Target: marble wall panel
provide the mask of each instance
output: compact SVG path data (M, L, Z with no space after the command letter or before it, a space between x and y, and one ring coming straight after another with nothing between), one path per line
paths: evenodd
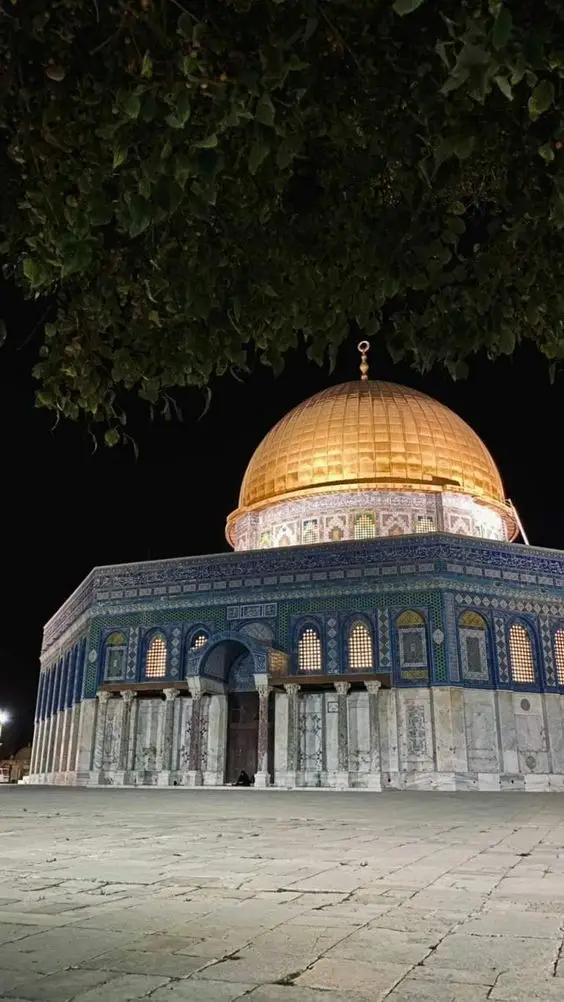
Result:
M464 702L465 733L468 761L468 767L471 773L498 773L501 766L499 752L495 700L495 693L490 691L479 691L463 690Z

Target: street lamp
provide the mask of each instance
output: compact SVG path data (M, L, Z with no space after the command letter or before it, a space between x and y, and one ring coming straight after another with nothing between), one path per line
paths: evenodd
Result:
M0 710L0 737L1 739L3 725L9 721L9 715L6 711ZM1 746L1 740L0 743Z

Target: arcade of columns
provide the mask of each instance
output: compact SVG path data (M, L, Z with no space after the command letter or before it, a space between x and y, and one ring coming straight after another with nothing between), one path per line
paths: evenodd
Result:
M112 728L112 743L117 752L114 768L108 771L106 764L106 744L108 737L108 705L113 693L108 690L99 690L96 701L90 700L61 711L45 721L41 732L34 741L30 773L51 782L126 785L138 785L139 770L136 766L138 735L138 702L136 690L121 690ZM169 785L176 776L186 786L221 785L227 734L227 694L222 691L210 691L208 680L194 679L188 682L191 699L190 739L185 769L174 769L174 736L176 712L180 690L173 687L163 690L164 697L159 706L159 722L154 775L158 785ZM292 788L299 782L300 764L299 696L301 687L299 682L284 683L287 700L286 770L279 778L276 785ZM349 785L349 726L347 698L351 683L336 679L333 684L337 695L338 768L333 786L346 789ZM268 717L269 687L267 680L261 676L254 676L259 702L256 787L269 786L268 759L269 721ZM378 680L367 680L363 683L368 693L370 767L368 787L372 789L381 789L381 771L378 696L381 684ZM202 769L202 697L211 695L215 708L215 734L208 733L208 755L212 755L216 769Z

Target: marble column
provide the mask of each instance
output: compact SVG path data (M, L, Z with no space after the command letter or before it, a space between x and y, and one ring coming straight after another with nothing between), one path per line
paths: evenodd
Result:
M288 697L288 728L287 753L286 786L292 788L297 786L299 757L299 694L301 686L297 683L288 683L284 687Z
M136 695L135 690L124 690L119 692L121 699L118 711L117 730L117 767L114 779L116 785L128 785L131 781L131 769L129 753L131 738L131 717L132 705Z
M228 712L228 699L226 691L209 694L208 742L208 753L206 767L203 777L203 783L207 786L222 786L225 782L225 777L227 742Z
M98 701L92 697L81 701L76 708L78 716L77 721L77 732L75 742L76 749L74 758L75 782L79 785L85 785L89 783L92 774L94 754L94 745L96 730L96 722L98 706Z
M75 783L77 747L78 728L80 712L80 706L73 703L70 708L69 727L67 746L67 752L66 771L69 783Z
M96 697L98 704L96 719L94 749L93 769L90 778L90 784L95 785L102 784L104 779L103 770L104 747L108 708L108 704L111 694L108 690L97 691Z
M254 679L259 699L259 715L257 749L257 771L255 775L255 788L266 787L270 785L270 776L268 772L268 748L269 726L269 690L268 677L264 675L255 675Z
M67 773L67 765L69 749L69 732L72 709L72 694L74 683L74 674L76 666L76 648L69 656L67 668L66 684L62 696L62 721L60 747L60 751L58 765L58 770L62 775L62 779L65 784L68 780Z
M39 750L41 727L41 711L45 681L45 672L40 674L34 724L34 730L29 775L34 776L37 770L37 763Z
M343 681L336 681L334 684L338 699L337 727L338 733L337 762L337 771L335 777L335 785L337 789L347 789L349 785L349 739L348 716L347 694L350 688L350 683Z
M364 682L368 693L369 739L369 772L367 788L376 791L381 791L381 767L380 744L379 715L379 700L378 695L382 684L376 680L370 680Z
M157 754L157 786L171 786L172 776L173 738L174 724L175 702L179 694L179 690L174 688L166 688L164 692L164 700L160 709L159 734L159 746Z
M58 719L58 696L60 684L62 668L62 663L59 661L54 673L53 686L50 704L49 726L48 733L45 763L46 782L53 782L49 778L53 770L54 749Z
M202 722L202 691L200 680L194 679L189 682L189 689L192 697L191 704L191 720L189 756L187 778L188 785L195 786L201 786L203 781L201 760L202 742L201 726Z

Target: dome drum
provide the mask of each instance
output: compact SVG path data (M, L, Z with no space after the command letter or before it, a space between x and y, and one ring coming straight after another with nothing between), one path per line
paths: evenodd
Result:
M345 494L320 494L272 504L251 512L240 514L228 528L228 537L235 550L249 550L296 545L425 533L438 531L502 541L508 541L512 525L504 511L486 507L470 497L455 493L375 492L358 491Z
M238 550L436 531L503 540L516 538L515 514L504 498L503 485L493 459L477 435L460 417L438 402L417 391L389 383L359 381L332 387L305 401L282 419L267 435L255 451L244 476L237 510L228 517L226 533L229 542Z

